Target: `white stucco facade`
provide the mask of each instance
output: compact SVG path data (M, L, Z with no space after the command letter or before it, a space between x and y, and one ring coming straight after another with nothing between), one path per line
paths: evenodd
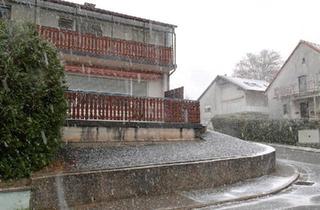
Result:
M249 90L244 87L240 87L236 82L236 84L225 79L227 77L221 76L217 76L215 80L214 80L200 97L198 100L200 101L200 105L201 123L207 125L212 117L218 115L225 115L253 113L259 113L267 115L268 110L267 105L267 99L263 91ZM267 87L265 85L264 89Z
M301 40L287 60L272 83L271 83L266 92L268 97L270 117L276 119L288 119L315 118L319 119L320 117L320 62L320 46Z

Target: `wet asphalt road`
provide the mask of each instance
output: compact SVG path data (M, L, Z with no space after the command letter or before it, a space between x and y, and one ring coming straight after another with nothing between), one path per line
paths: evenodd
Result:
M286 163L291 164L297 167L300 173L300 177L297 183L277 194L266 197L235 203L228 204L221 206L214 206L203 208L200 210L218 209L229 210L233 209L242 210L258 210L271 209L310 210L320 209L320 153L302 151L300 150L294 150L286 148L280 147L275 147L276 149L277 158L285 161ZM302 185L299 185L299 180ZM309 184L311 185L304 185Z

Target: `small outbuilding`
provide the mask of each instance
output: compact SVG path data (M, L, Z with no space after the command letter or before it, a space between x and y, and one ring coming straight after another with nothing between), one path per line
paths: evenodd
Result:
M268 86L268 82L260 80L256 80L233 77L225 76L218 75L211 83L202 94L198 99L200 102L200 108L201 122L204 126L209 124L211 118L217 115L247 115L255 114L268 116L268 102L267 98L264 93L264 92Z

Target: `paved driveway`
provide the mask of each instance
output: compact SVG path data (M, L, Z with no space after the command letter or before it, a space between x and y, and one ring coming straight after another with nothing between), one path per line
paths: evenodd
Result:
M320 209L320 153L297 150L292 149L288 148L280 147L275 146L277 153L277 158L282 160L290 164L295 165L299 169L301 176L297 183L293 185L289 188L282 192L278 194L258 199L242 202L230 204L226 206L221 206L219 207L215 206L203 208L202 210L206 209L221 209L225 210L229 209L246 210L253 210L276 209L300 209L306 209L311 210L316 209Z

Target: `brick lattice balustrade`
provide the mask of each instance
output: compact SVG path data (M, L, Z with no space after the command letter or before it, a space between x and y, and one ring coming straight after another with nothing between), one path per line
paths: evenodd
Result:
M178 123L200 123L200 116L199 103L198 101L157 98L122 96L90 92L68 91L65 93L68 103L68 118L75 120L96 120L119 121L157 122Z

